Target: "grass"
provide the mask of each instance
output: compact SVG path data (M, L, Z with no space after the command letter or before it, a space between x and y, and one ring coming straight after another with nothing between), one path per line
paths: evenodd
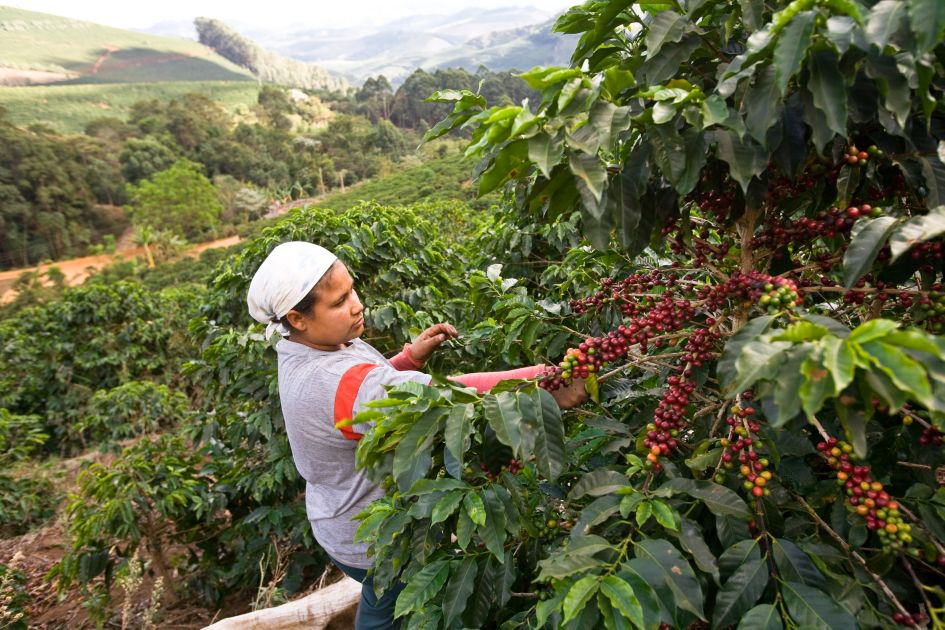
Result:
M139 101L153 99L165 100L182 96L187 93L199 93L218 102L229 112L234 113L240 109L246 109L256 103L259 89L255 82L241 81L178 81L180 82L108 84L67 84L19 87L0 87L0 105L8 110L8 118L16 125L42 124L63 133L81 133L87 123L97 118L108 117L127 118L133 104Z

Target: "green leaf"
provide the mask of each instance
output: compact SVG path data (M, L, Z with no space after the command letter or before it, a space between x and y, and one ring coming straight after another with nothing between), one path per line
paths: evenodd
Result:
M773 557L782 579L806 584L813 587L820 588L825 587L826 583L824 577L811 560L807 554L791 541L784 539L773 539Z
M813 97L815 106L825 114L827 124L834 133L846 136L847 110L848 112L846 90L843 76L839 69L837 56L833 51L825 50L813 54L810 58L808 64L810 75L807 86Z
M856 327L850 334L847 340L850 343L855 343L860 344L882 338L896 331L899 327L899 323L895 321L887 319L872 319Z
M934 207L945 205L945 164L936 156L927 157L921 156L915 157L921 167L922 173L928 193L924 201L928 207Z
M834 381L829 370L823 365L820 357L813 353L804 360L801 366L801 372L805 378L799 389L803 409L809 419L820 410L827 398L834 396L837 392L834 387Z
M777 407L777 416L772 420L772 425L776 427L782 426L797 415L801 408L801 401L799 393L803 380L800 367L815 347L812 343L804 343L790 349L781 365L776 378L772 380L774 384L774 401Z
M737 374L735 364L745 345L767 331L776 318L770 315L755 318L750 320L735 333L726 343L722 355L717 364L716 371L725 390L735 379Z
M757 541L753 539L745 539L734 544L723 552L719 559L719 563L722 574L727 577L731 575L741 566L751 561L757 560L761 558L760 552Z
M737 623L742 617L759 599L767 586L769 579L766 560L760 558L748 562L742 565L736 570L719 591L713 616L713 627L722 628Z
M588 602L596 593L600 585L600 580L598 576L589 575L580 579L572 585L564 599L563 608L564 617L562 622L565 624L577 616Z
M777 90L781 94L786 94L787 87L790 80L798 71L809 47L812 33L817 14L815 11L801 11L795 15L791 21L778 35L778 39L774 51L773 65L775 69Z
M847 628L854 629L859 627L857 621L851 614L820 590L795 582L788 581L782 583L781 591L789 612L796 623L801 626L807 626L824 630L835 630L839 628Z
M764 3L760 0L739 0L740 7L743 21L748 28L749 32L756 31L762 27L763 21Z
M763 172L768 162L768 154L762 146L750 138L742 139L734 131L720 129L713 132L713 137L717 145L718 156L729 165L730 174L740 185L743 191L747 191L748 185L753 177Z
M467 492L463 502L466 513L474 524L481 526L486 524L486 512L482 497L475 491Z
M706 161L704 136L701 131L690 129L680 135L671 124L651 126L649 137L655 160L663 175L669 180L680 195L685 195L692 191L698 181L699 174Z
M574 538L589 532L591 527L605 520L618 511L622 498L621 496L610 494L598 498L582 510L579 519L573 527L571 537Z
M401 617L408 613L420 610L432 597L438 593L445 583L449 574L450 566L448 560L439 560L426 566L411 578L397 599L394 614L395 619Z
M653 58L657 56L664 44L679 42L690 26L689 22L687 17L673 11L664 11L655 15L648 28L646 39L647 58Z
M653 561L660 569L667 585L672 591L676 598L676 606L693 613L705 621L705 615L703 611L703 593L699 582L690 565L676 548L667 541L659 539L648 539L636 542L635 547L637 557Z
M556 165L560 163L564 155L564 145L557 136L553 137L545 133L539 133L528 140L528 158L536 164L546 178L551 178L551 171Z
M780 105L780 96L775 79L775 67L769 63L761 70L755 73L754 80L745 94L742 105L745 110L745 125L750 135L763 147L767 146L767 132L776 121L781 110Z
M716 94L712 94L705 99L702 104L703 124L703 128L705 128L722 123L727 120L731 113L724 98Z
M657 522L667 530L674 531L678 530L677 521L677 515L665 502L655 500L650 502L652 510Z
M512 392L503 392L497 395L486 394L483 399L483 408L486 419L494 431L499 441L511 448L516 452L520 452L522 443L521 415L517 403L517 395Z
M881 0L870 9L866 30L867 39L882 51L901 26L906 16L907 4L899 0Z
M444 627L450 627L453 621L460 617L475 586L475 581L478 571L477 560L475 556L468 556L461 560L453 561L450 579L445 591L442 604L442 609L444 616Z
M934 406L931 386L925 368L918 362L911 358L902 351L898 347L877 341L873 341L860 344L861 349L876 366L885 373L896 386L911 393L913 397L927 407Z
M485 523L481 524L477 530L485 543L486 547L500 562L504 562L504 546L506 538L506 530L507 516L502 500L497 496L495 487L488 487L483 493L483 499L485 510Z
M854 225L851 234L851 242L844 256L843 262L844 280L844 287L849 289L864 275L869 272L879 252L886 243L887 238L897 224L897 219L887 216L875 218L861 218Z
M587 495L598 497L616 492L621 488L629 486L629 482L626 476L622 473L604 469L597 469L585 474L571 489L568 496L571 501Z
M855 168L849 165L844 165L841 169L837 179L837 206L844 208L848 207L853 199L857 188L860 182L860 167Z
M463 627L479 628L483 626L493 605L500 568L493 556L482 556L479 560L479 570L473 595L467 601L466 609L463 613Z
M407 491L416 481L424 476L432 464L432 458L431 454L432 442L430 438L439 427L439 422L448 411L444 408L436 408L425 413L412 425L396 447L392 467L392 473L401 491Z
M747 612L739 623L737 630L783 630L783 623L780 615L776 608L769 604L760 604Z
M609 574L602 582L600 588L601 592L608 597L611 602L624 617L628 619L638 628L645 628L644 613L643 608L631 585L619 577Z
M444 521L452 515L464 500L467 493L459 489L446 494L437 501L433 508L431 516L431 524L435 524Z
M781 333L773 334L771 338L776 341L788 341L794 343L801 343L807 341L817 341L829 334L829 330L824 326L815 322L806 320L800 320L793 323L786 328Z
M473 404L468 403L464 405L457 405L452 408L447 419L444 434L444 446L452 458L444 458L444 465L448 473L456 479L461 479L463 474L463 457L468 445L469 435L472 429L471 421L476 409Z
M837 404L836 409L841 425L843 428L847 441L853 445L855 454L863 459L867 454L867 439L866 432L867 418L859 409L842 404Z
M928 214L911 218L894 230L889 239L889 243L892 254L891 263L915 245L929 240L945 233L945 206L939 206L930 210Z
M707 481L677 477L666 482L653 492L654 496L669 497L679 494L685 494L702 501L713 514L739 517L747 520L751 518L752 513L742 498L732 490L722 485Z
M518 179L525 174L528 164L528 140L517 140L507 145L497 154L489 167L480 175L479 182L478 195L482 196L496 189L511 179Z
M718 562L705 541L704 536L697 523L682 516L679 534L679 540L681 545L693 558L700 570L711 575L717 585L720 581Z
M910 25L916 37L917 49L917 56L929 51L934 47L940 44L945 30L945 5L939 0L911 0L907 3Z
M757 340L746 344L736 360L736 366L737 380L725 390L731 395L738 393L750 387L759 380L770 380L776 375L785 358L786 351L792 348L793 344L779 341L769 342Z
M550 481L554 481L560 473L567 459L564 441L564 428L559 407L549 392L540 388L536 388L530 395L530 400L536 412L525 418L524 424L534 439L534 448L535 464L540 474Z
M831 335L824 337L821 341L823 352L823 365L829 371L834 382L834 388L836 392L841 392L852 382L856 365L854 352L846 341Z

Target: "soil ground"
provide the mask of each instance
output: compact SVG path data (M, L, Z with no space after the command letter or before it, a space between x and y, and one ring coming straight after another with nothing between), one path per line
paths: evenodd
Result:
M0 305L13 299L14 295L12 288L19 276L25 272L36 271L42 272L51 267L58 267L65 277L66 284L70 286L81 284L92 272L118 260L130 259L139 256L144 257L144 248L131 246L127 247L119 247L115 254L107 254L88 256L67 260L43 264L36 267L15 269L0 272ZM185 255L196 258L204 250L216 247L228 247L239 242L239 236L232 236L225 238L194 245L185 251Z

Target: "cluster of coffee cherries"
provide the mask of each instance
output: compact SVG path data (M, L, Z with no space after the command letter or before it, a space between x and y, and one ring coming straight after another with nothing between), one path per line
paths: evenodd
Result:
M485 463L480 464L479 468L489 481L494 481L504 472L508 472L514 475L516 474L524 468L524 464L519 459L511 458L507 464L502 465L499 471L495 472ZM472 472L470 470L466 472Z
M556 537L562 530L566 532L571 530L574 523L563 515L556 515L552 513L538 513L535 525L538 538L544 541L550 540Z
M826 211L818 213L815 217L801 217L795 220L775 220L769 223L764 230L752 239L752 248L765 247L778 250L791 243L808 244L821 237L831 237L849 232L858 218L883 216L883 209L867 204L862 204L846 208L832 207Z
M758 442L754 436L760 429L760 424L754 417L755 411L754 407L738 405L732 407L726 421L730 428L728 437L722 438L720 442L724 449L721 460L723 470L732 470L737 462L744 489L757 498L770 495L770 491L767 485L772 478L769 460L761 455L757 449ZM725 473L721 471L716 474L715 481L721 484L725 482Z
M666 273L658 269L645 273L631 274L621 281L609 277L602 279L600 283L601 289L591 296L581 299L571 300L569 304L572 310L578 314L583 314L592 309L599 310L608 303L621 303L623 315L634 316L639 309L632 306L637 302L636 295L647 294L658 288L670 289L675 286L678 281L677 275L673 273ZM646 295L642 301L643 304L652 303L653 297Z
M938 447L942 446L945 441L945 434L936 428L931 426L925 426L917 442L921 445L929 445Z
M599 372L603 364L611 362L620 357L625 355L630 344L629 340L631 336L626 326L622 325L615 331L611 331L602 337L591 337L583 342L576 348L569 348L566 353L565 358L555 367L545 371L539 375L538 385L549 391L554 391L563 386L570 383L573 378L587 378L592 374Z
M691 395L696 386L692 370L715 356L713 348L719 337L719 333L703 328L694 331L687 341L676 375L671 375L667 380L669 387L663 394L654 413L654 420L646 426L646 435L642 445L648 450L644 467L657 473L662 468L660 459L673 453L678 447L679 434L686 428L686 409L689 404Z
M917 302L917 309L924 320L927 328L933 332L938 333L945 331L945 293L941 283L935 283L927 295L923 295Z
M893 621L905 627L918 627L925 623L927 619L923 613L919 612L909 614L899 611L895 611L892 616Z
M870 145L866 151L859 150L852 142L847 149L844 156L844 160L847 164L865 166L871 157L877 157L884 154L876 145Z
M817 448L826 459L827 463L835 470L838 484L844 488L849 509L864 517L867 528L875 532L884 548L895 550L902 550L912 543L911 525L905 523L901 515L898 502L889 496L882 483L872 479L870 465L855 465L856 458L853 447L848 443L832 437L817 444Z
M704 216L712 215L718 222L723 222L728 218L734 199L734 194L730 191L724 191L710 190L701 194L696 200L697 203Z
M726 283L714 287L707 285L702 287L698 293L698 297L706 301L707 308L712 309L723 308L727 299L738 299L755 303L770 311L796 306L801 300L803 296L795 282L787 278L772 276L754 271L747 273L734 271ZM766 295L768 299L762 300Z
M715 244L708 242L712 232L707 228L703 226L692 241L693 256L691 264L695 267L703 266L707 261L711 260L717 263L724 261L733 245L732 241L724 240ZM662 230L663 235L669 237L669 246L671 251L676 254L681 254L687 249L684 240L684 236L675 220L671 219Z

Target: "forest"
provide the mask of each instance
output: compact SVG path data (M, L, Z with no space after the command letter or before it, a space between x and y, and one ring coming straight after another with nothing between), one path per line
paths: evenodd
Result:
M279 404L274 350L246 311L246 291L255 270L275 245L295 239L330 245L352 272L366 308L364 338L390 356L433 321L452 321L462 336L428 363L432 385L401 385L354 420L374 424L356 448L357 464L387 491L359 516L358 539L369 543L376 586L404 584L395 609L405 628L730 628L945 628L945 116L945 9L938 0L821 0L653 3L591 0L564 13L553 28L578 37L570 65L517 73L527 87L484 92L489 82L438 84L447 74L417 72L403 94L378 76L350 99L323 100L337 112L310 154L292 138L305 116L270 89L260 93L260 123L214 126L211 103L145 103L132 118L78 138L45 137L48 142L74 143L78 163L104 141L139 158L113 161L132 209L143 205L158 174L229 176L247 185L318 194L313 168L343 181L348 168L378 202L330 196L274 219L243 225L240 245L133 275L107 269L80 286L6 310L0 324L1 550L45 532L61 537L64 552L52 562L18 555L0 566L0 628L50 627L55 597L82 604L71 626L201 627L217 616L274 606L311 591L327 565L304 513L304 484L293 465ZM480 395L441 376L541 363L547 367L538 379L505 382ZM415 134L422 134L426 163L382 178L378 164ZM549 393L579 378L590 401L561 413ZM399 202L389 192L427 185L437 190ZM398 92L419 107L425 90L435 109L396 109ZM364 132L364 156L343 147ZM77 186L90 180L62 173L59 180ZM471 182L448 174L466 168Z

